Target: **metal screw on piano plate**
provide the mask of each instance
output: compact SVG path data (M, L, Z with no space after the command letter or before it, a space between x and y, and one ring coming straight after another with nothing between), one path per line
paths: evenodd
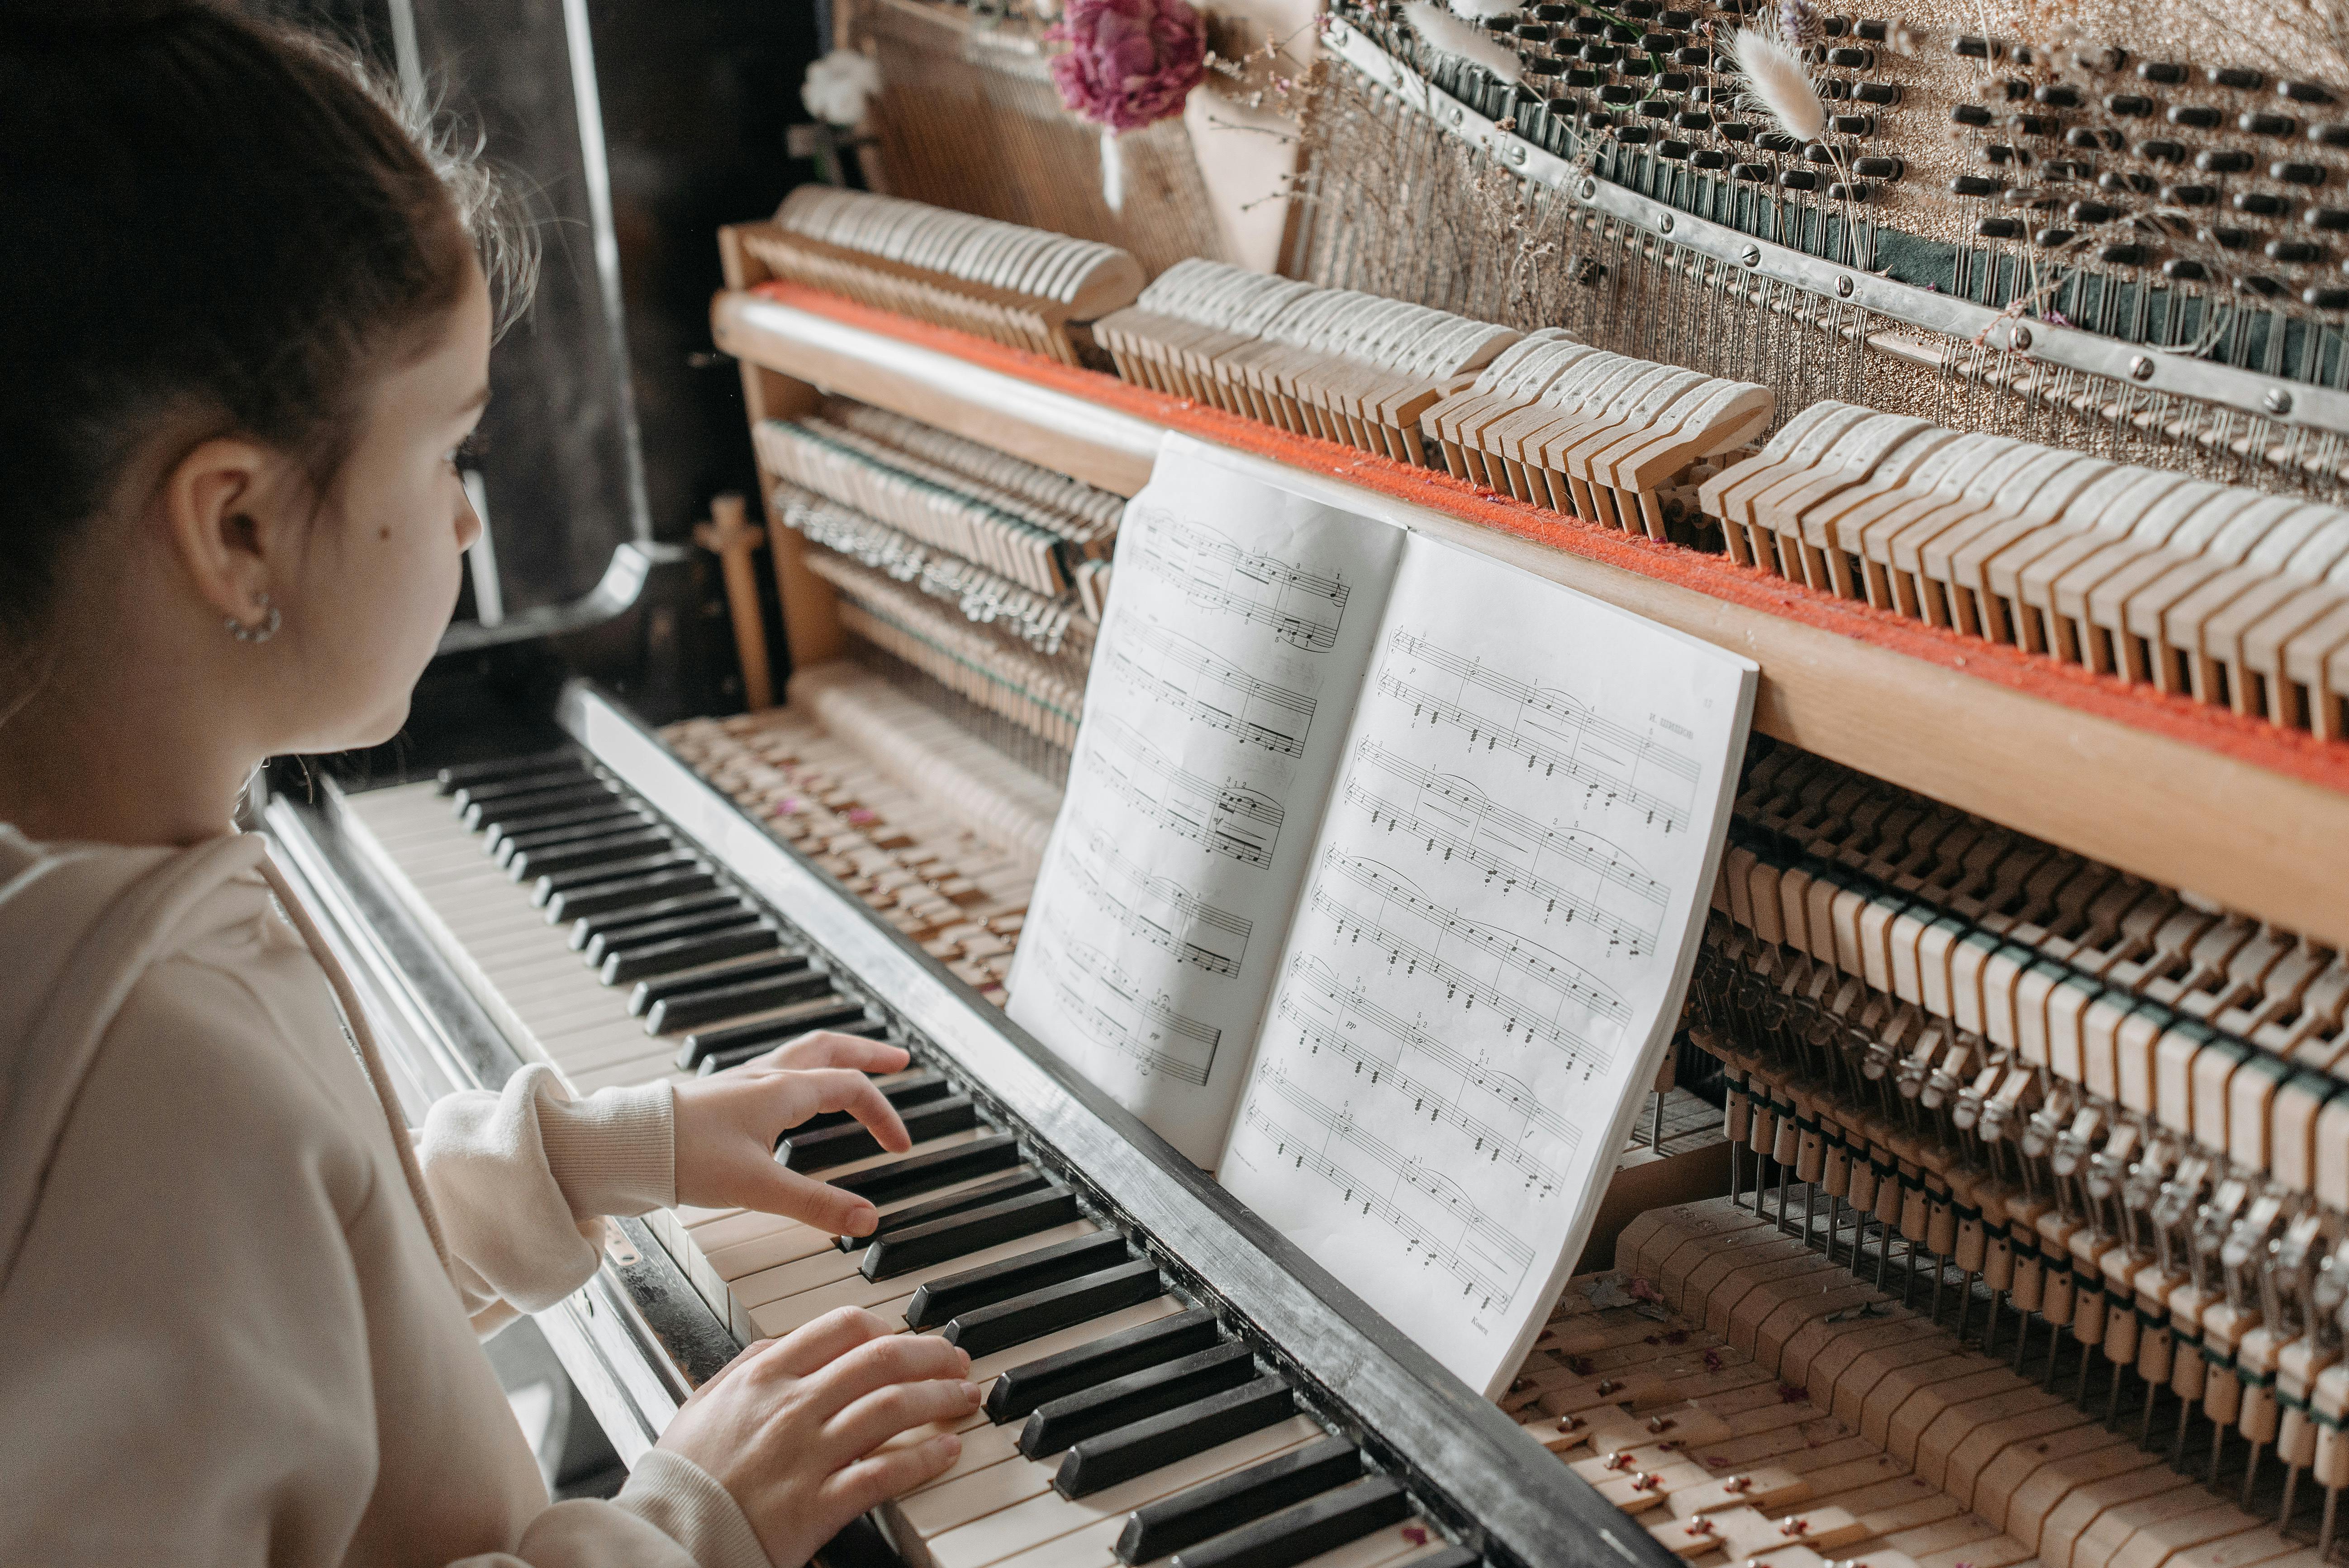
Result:
M1511 137L1504 142L1501 150L1505 161L1513 166L1522 165L1526 161L1528 148L1525 142Z
M2031 330L2027 325L2019 324L2013 327L2011 334L2011 347L2019 352L2026 352L2031 348L2033 339Z
M1856 286L1854 280L1848 274L1837 276L1836 288L1838 297L1848 299L1855 294Z
M1586 178L1582 182L1578 192L1579 198L1586 202L1595 200L1598 188L1598 183L1594 178Z
M1744 265L1749 268L1758 267L1762 257L1762 253L1758 245L1749 244L1743 248L1740 258Z
M1447 108L1447 124L1455 129L1464 123L1464 110L1457 105Z
M1661 219L1658 231L1660 234L1666 235L1672 233L1675 226L1675 218L1673 214L1666 213Z
M2148 356L2138 355L2132 356L2128 366L2128 372L2132 378L2140 381L2149 380L2155 373L2156 365Z
M2263 405L2267 412L2273 416L2282 417L2289 415L2293 407L2292 396L2281 387L2270 390L2264 397Z

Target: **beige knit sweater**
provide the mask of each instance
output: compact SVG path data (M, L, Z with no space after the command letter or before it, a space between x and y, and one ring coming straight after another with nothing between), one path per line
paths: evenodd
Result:
M0 824L0 1560L32 1564L531 1564L537 1568L769 1568L747 1518L707 1471L656 1449L615 1501L553 1504L476 1336L564 1296L595 1271L602 1215L638 1213L674 1201L671 1098L665 1085L571 1101L547 1068L436 1105L415 1143L430 1202L420 1205L388 1115L343 1026L320 963L272 904L258 838L224 838L185 851L36 845ZM444 1269L426 1214L434 1211L450 1259Z

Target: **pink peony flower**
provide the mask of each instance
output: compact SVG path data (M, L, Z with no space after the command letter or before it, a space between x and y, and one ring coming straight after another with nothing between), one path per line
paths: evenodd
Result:
M1044 36L1068 47L1050 60L1050 70L1065 107L1112 132L1123 133L1181 113L1187 94L1205 76L1206 35L1203 20L1185 0L1069 0L1063 18Z

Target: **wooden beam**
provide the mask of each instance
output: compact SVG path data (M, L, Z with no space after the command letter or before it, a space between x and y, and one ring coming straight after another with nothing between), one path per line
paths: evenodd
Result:
M2349 795L2223 752L1816 625L1495 530L1444 510L1361 490L1363 512L1389 516L1754 658L1764 670L1754 722L1762 733L2035 837L2338 946L2349 944ZM721 295L714 310L719 342L730 352L854 397L970 437L1126 496L1140 490L1166 426L925 346L756 296ZM1342 469L1361 455L1333 447L1331 469Z

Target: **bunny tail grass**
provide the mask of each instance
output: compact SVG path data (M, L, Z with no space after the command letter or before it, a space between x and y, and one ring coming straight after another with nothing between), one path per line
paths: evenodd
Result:
M1772 119L1783 132L1806 143L1819 139L1825 130L1826 116L1823 103L1796 49L1774 34L1744 27L1731 35L1730 52L1744 82L1744 97Z
M1457 56L1481 67L1506 84L1519 81L1522 68L1516 54L1494 43L1481 28L1461 20L1433 0L1409 0L1404 8L1404 18L1426 43L1437 50Z

